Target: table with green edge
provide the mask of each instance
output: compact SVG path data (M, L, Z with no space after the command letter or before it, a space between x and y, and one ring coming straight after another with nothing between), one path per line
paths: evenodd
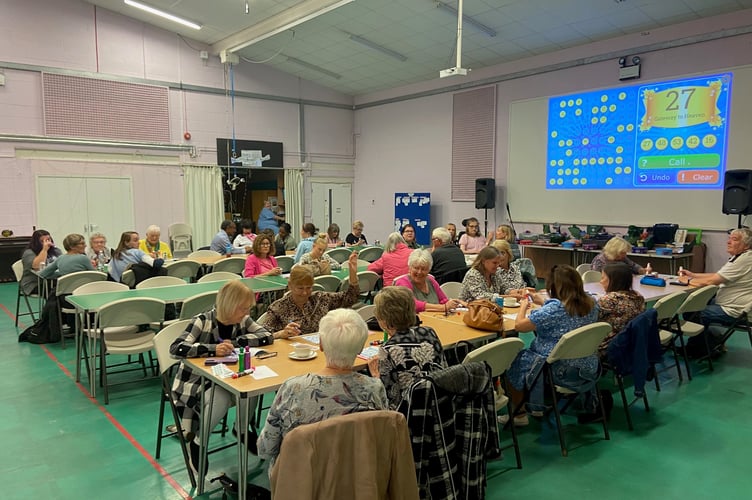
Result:
M136 298L155 298L171 304L180 303L202 293L219 290L227 281L224 280L190 284L127 290L68 296L66 300L76 308L77 314L84 318L86 329L90 328L90 313L94 313L104 306L121 299ZM281 290L287 288L287 281L278 277L252 277L239 280L255 292L265 292ZM81 357L83 344L82 333L77 327L76 336L76 364L76 382L80 382L81 368ZM95 377L90 376L90 389L92 396L95 395Z

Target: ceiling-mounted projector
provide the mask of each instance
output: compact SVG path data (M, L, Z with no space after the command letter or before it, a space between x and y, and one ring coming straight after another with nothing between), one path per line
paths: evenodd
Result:
M466 76L470 70L465 68L458 67L454 67L440 71L440 78L444 78L454 76Z

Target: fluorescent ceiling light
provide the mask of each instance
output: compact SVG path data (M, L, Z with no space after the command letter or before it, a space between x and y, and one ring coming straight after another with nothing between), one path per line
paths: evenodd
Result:
M365 38L353 34L349 34L349 38L354 41L364 46L369 48L380 52L386 55L394 58L403 62L407 60L406 56L400 53L380 45Z
M354 1L355 0L305 0L275 15L263 20L256 24L238 32L216 43L212 47L213 51L218 53L223 50L230 52L235 52L304 23Z
M483 24L471 17L463 14L463 21L474 27L479 30L485 33L490 37L494 37L498 34L495 30ZM458 13L457 9L447 4L441 2L437 2L437 7L445 12L450 13L456 17Z
M338 80L342 78L342 76L338 74L315 65L299 59L290 56L286 56L287 61L291 62L300 66L323 74Z
M201 30L201 25L166 12L143 3L132 0L124 0L124 3L128 5L142 10L158 16L197 30Z

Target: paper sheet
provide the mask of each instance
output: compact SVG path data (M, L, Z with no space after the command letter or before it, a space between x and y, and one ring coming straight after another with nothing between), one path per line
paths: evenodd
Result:
M275 377L280 376L267 366L263 365L259 365L254 367L255 371L250 376L257 380L261 380L262 379Z

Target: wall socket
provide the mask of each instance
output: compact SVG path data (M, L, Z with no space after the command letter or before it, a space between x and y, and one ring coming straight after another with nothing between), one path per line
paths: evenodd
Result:
M200 59L204 60L208 60L209 56L209 55L208 51L205 51L203 50L199 52L199 55Z

